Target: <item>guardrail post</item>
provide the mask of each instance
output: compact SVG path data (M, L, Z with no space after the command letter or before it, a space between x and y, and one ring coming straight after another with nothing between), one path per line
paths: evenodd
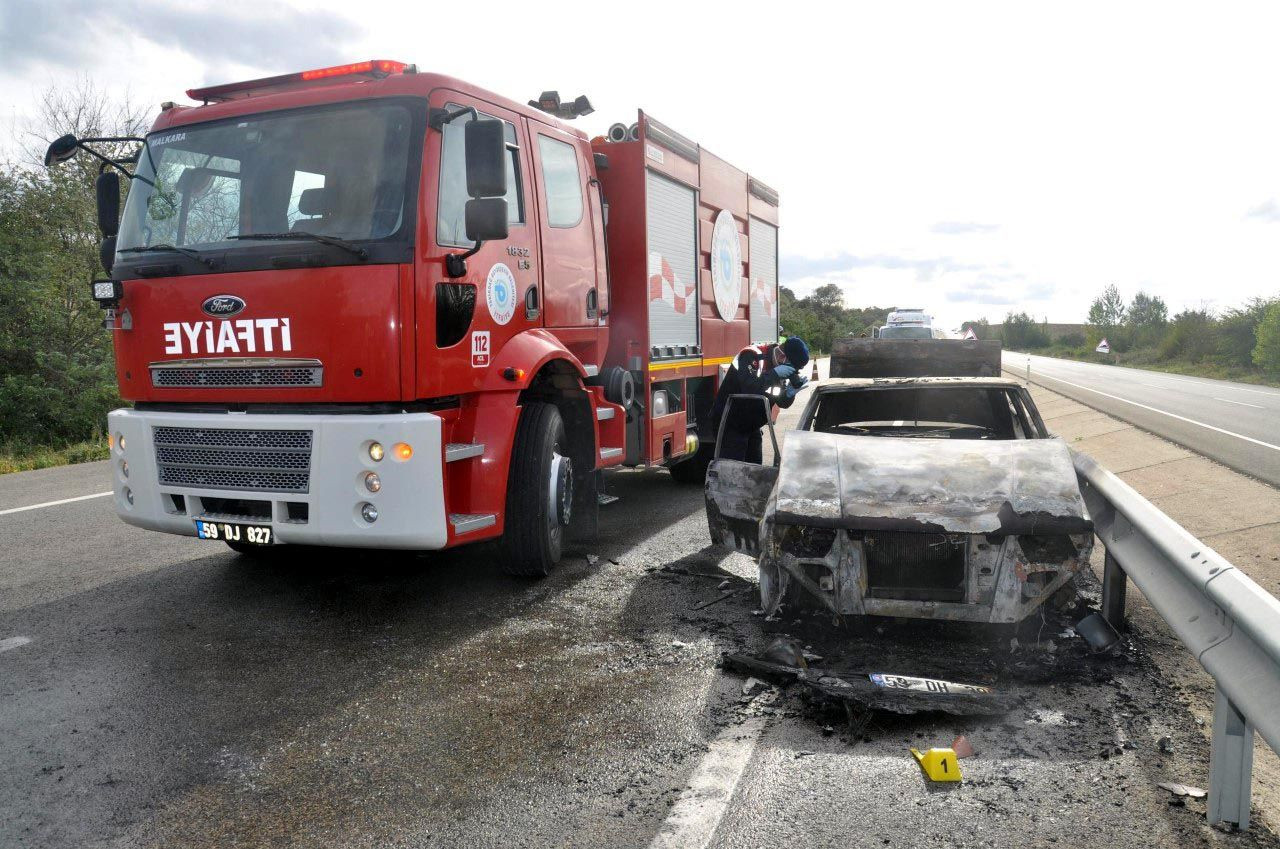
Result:
M1102 584L1102 617L1118 632L1122 632L1126 629L1124 624L1127 588L1127 577L1119 563L1109 550L1105 551L1104 570Z
M1250 791L1254 735L1253 727L1220 688L1216 688L1211 751L1207 820L1211 824L1227 821L1242 830L1248 828L1251 803Z

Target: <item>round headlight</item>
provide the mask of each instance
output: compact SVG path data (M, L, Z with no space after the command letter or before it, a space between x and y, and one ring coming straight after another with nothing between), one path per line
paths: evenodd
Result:
M383 446L377 442L372 442L368 449L369 456L373 461L377 462L382 460L385 452Z
M134 496L131 489L129 487L125 487L123 491L126 501L131 505L135 504L134 503Z
M373 472L367 472L364 477L364 484L367 490L372 493L378 492L381 488L380 476Z
M120 467L121 471L123 477L128 478L129 474L129 469L127 461L122 460L120 463Z
M119 449L123 452L126 448L126 440L124 434L119 434L118 439Z
M372 523L376 521L378 517L378 510L373 504L366 503L361 506L361 515L366 522Z

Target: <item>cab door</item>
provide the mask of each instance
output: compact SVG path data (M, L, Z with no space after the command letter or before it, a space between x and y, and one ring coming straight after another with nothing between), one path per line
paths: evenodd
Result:
M483 243L480 251L466 260L466 273L460 277L448 276L445 255L462 253L474 246L465 234L466 185L464 131L472 116L463 113L437 128L429 129L425 149L422 213L425 219L416 275L416 292L418 332L416 397L437 397L480 388L498 352L511 337L541 324L537 234L530 222L533 172L524 120L517 114L464 93L438 89L431 97L431 107L454 113L473 107L481 118L496 118L503 122L508 157L507 168L508 239Z
M530 121L532 154L536 165L542 262L542 282L545 301L545 322L585 364L598 364L596 334L602 311L601 270L597 268L596 220L599 203L591 203L590 196L597 190L589 183L590 173L586 158L591 152L581 140L538 122Z

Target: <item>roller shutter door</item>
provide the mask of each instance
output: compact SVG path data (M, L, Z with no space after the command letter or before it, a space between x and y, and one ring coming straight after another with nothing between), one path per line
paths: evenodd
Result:
M777 227L755 218L749 218L749 265L750 283L749 308L750 336L753 343L776 342L778 337L778 276Z
M698 344L698 307L696 265L696 201L694 191L652 171L647 171L647 218L650 346L692 346Z

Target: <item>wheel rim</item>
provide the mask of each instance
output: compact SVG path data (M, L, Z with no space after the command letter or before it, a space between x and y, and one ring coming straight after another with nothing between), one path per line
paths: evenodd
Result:
M571 520L573 492L572 462L570 458L560 454L557 445L552 452L548 481L548 505L547 516L549 537L554 545L559 545L563 532L563 528L568 526Z

